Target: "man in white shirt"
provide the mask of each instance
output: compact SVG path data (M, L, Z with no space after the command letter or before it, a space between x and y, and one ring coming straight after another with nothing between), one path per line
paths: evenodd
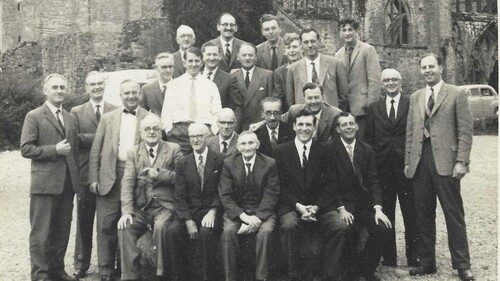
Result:
M172 76L174 72L175 63L174 58L171 54L167 53L159 53L155 59L155 67L157 74L157 79L146 84L141 88L142 96L140 104L143 108L159 116L161 115L165 95L168 84L172 80Z
M175 66L173 74L173 78L176 78L184 74L186 70L184 64L184 60L185 60L184 56L187 49L193 46L196 41L196 36L195 38L194 30L190 27L186 25L180 25L177 30L176 35L176 41L179 46L179 50L173 54L174 58Z
M217 117L217 123L219 130L218 135L212 136L207 140L207 144L210 149L221 153L227 156L237 152L236 146L238 135L235 131L236 123L236 118L234 113L232 109L228 108L223 108L219 113Z

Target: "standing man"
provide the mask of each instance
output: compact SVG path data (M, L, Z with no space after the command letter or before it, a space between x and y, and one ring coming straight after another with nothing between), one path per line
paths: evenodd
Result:
M124 173L128 150L140 142L140 121L149 114L146 110L138 106L141 98L139 84L133 80L127 79L120 84L120 96L124 107L102 116L97 129L90 153L89 164L89 188L91 192L96 194L97 235L99 272L102 281L113 281L118 242L117 231L117 223L121 216L120 198L121 188L121 181Z
M175 79L185 73L186 69L184 64L186 50L194 45L196 38L194 32L192 28L186 25L180 25L177 30L176 35L176 41L179 46L179 50L173 54L174 58L175 66L173 76Z
M258 151L270 157L273 157L273 151L276 146L282 143L290 141L295 137L295 133L293 129L292 124L281 121L281 117L282 113L281 108L281 100L272 97L268 97L261 101L261 115L264 119L265 125L256 130L255 133L260 143Z
M219 113L217 117L217 123L219 130L218 135L213 136L207 139L207 143L208 147L213 151L219 152L226 156L226 157L232 154L237 152L236 144L239 135L235 131L236 124L236 120L235 115L232 109L228 108L223 108Z
M81 192L77 194L77 228L75 245L74 262L75 271L74 277L84 278L90 265L92 249L93 229L96 206L96 196L88 190L88 173L89 157L90 151L101 116L117 108L117 107L108 103L103 101L103 95L105 87L105 81L100 72L92 71L87 76L85 80L85 88L86 94L91 98L88 102L72 108L71 112L76 118L78 122L79 158L79 169Z
M330 56L324 55L319 53L320 36L315 29L306 28L302 30L300 36L304 58L293 64L288 69L286 94L287 92L287 100L294 104L299 104L304 102L302 88L308 82L316 83L322 86L324 91L325 102L330 105L342 108L347 101L349 92L345 68L340 60Z
M143 108L159 116L161 115L165 95L168 83L172 80L172 76L174 72L174 58L171 54L167 53L159 53L155 59L155 67L157 74L157 79L151 82L146 84L142 87L141 92L142 98L140 104Z
M410 182L404 175L404 156L406 132L406 123L410 101L408 97L403 96L401 87L402 81L400 73L394 69L384 69L382 73L382 83L385 99L374 102L368 108L366 118L367 124L365 136L366 142L371 145L376 154L377 173L380 181L383 186L383 200L382 205L385 213L395 226L396 201L399 201L405 227L405 238L406 254L408 266L418 266L417 243L416 213L413 192ZM389 236L382 251L383 264L389 266L397 266L397 255L395 229L393 227L389 232Z
M280 35L281 31L277 16L272 15L268 14L264 14L260 19L261 29L262 34L266 39L266 41L258 45L257 46L257 65L262 68L273 71L280 66L287 63L287 59L284 52L284 46L283 39Z
M207 143L207 137L211 135L208 129L203 123L191 123L188 129L191 145L194 151L183 157L178 166L175 181L175 198L174 203L177 216L176 220L172 222L167 231L167 238L173 248L169 252L169 262L172 267L172 281L179 280L200 280L217 281L217 256L217 243L222 227L222 206L219 198L218 187L223 163L225 156L208 148ZM187 260L189 239L196 244L196 257L190 257L197 262L188 264Z
M23 157L31 159L30 216L31 229L29 238L31 265L31 280L60 280L69 281L78 279L67 274L64 268L64 258L70 233L74 194L80 190L78 167L78 141L77 137L78 127L76 118L61 107L67 92L67 80L60 74L50 74L43 80L43 92L46 97L46 102L41 106L31 111L26 115L21 133L20 150Z
M160 117L150 114L140 121L140 133L142 142L128 150L126 166L122 181L121 198L121 209L122 215L117 224L121 258L121 280L139 280L139 269L140 250L137 246L137 240L152 227L155 248L157 269L156 274L161 281L166 275L165 262L167 247L166 233L169 222L174 212L174 186L176 174L176 164L182 156L180 148L177 144L162 141Z
M202 51L194 46L185 51L185 59L186 73L172 81L167 90L161 117L164 128L168 141L179 144L184 155L190 152L191 148L187 129L190 123L195 122L200 122L206 124L214 134L217 132L216 119L217 113L222 109L219 92L215 84L202 75L200 75L202 64Z
M222 56L222 50L219 46L214 44L209 41L202 46L201 50L203 54L203 58L204 66L202 74L209 80L210 80L216 84L219 91L221 102L222 108L229 107L229 102L230 96L232 92L235 88L236 83L235 78L231 75L224 71L219 68Z
M462 198L460 192L460 180L469 171L470 155L472 143L473 123L465 90L444 82L441 76L443 70L442 59L435 54L431 53L423 56L420 61L420 71L426 83L426 87L415 92L411 97L407 123L406 140L405 175L412 180L417 212L417 222L419 234L419 248L420 266L410 271L410 275L422 275L436 273L435 243L436 239L436 227L435 220L436 196L438 197L444 213L447 225L449 246L453 269L457 269L461 280L475 280L470 268L470 259Z
M220 47L223 51L223 57L221 61L220 68L222 70L229 73L234 69L237 69L241 67L240 63L237 59L237 54L241 44L245 42L235 37L234 36L238 29L235 17L228 13L223 13L219 18L217 25L217 29L220 33L220 36L216 38L208 41Z
M243 67L234 73L236 77L238 90L233 93L230 98L230 107L234 110L238 124L236 131L247 130L250 124L260 121L262 117L258 113L260 109L260 103L264 98L272 95L273 81L273 72L255 66L256 60L256 50L255 46L248 43L243 43L240 48L238 54L238 59Z
M348 87L349 90L348 101L341 109L350 112L354 115L359 126L358 134L360 138L363 138L366 125L365 117L366 111L369 105L380 98L380 92L381 88L380 79L381 73L379 61L377 53L374 47L358 40L358 33L359 23L350 18L339 20L340 37L344 40L345 45L334 55L342 62L347 73Z
M226 281L238 281L238 259L240 252L238 235L255 235L255 249L250 249L255 251L255 280L266 280L269 276L269 267L271 259L272 243L272 236L276 223L275 207L278 200L279 188L277 164L275 160L257 152L259 144L256 134L246 131L239 134L237 148L240 153L231 156L224 161L219 192L220 198L225 211L223 218L223 232L221 237L223 261Z
M288 71L289 66L302 58L301 42L298 34L294 33L287 33L283 38L283 42L285 46L284 52L287 57L288 63L280 66L274 71L273 79L274 87L273 92L273 96L280 99L283 105L282 108L283 111L287 111L294 101L286 99L291 96L287 94L286 83L286 79Z

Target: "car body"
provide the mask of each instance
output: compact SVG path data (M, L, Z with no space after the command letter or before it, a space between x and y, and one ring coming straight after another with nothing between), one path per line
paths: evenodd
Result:
M468 96L469 105L473 118L476 119L498 115L498 94L493 87L483 84L478 84L474 85L464 85L459 87L466 89Z

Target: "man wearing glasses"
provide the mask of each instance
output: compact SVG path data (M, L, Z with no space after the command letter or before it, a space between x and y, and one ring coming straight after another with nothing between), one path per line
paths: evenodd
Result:
M226 157L236 152L237 152L236 145L238 137L238 133L235 132L236 122L236 118L234 113L232 109L228 108L223 108L219 113L217 117L217 123L219 131L218 135L210 137L207 142L208 147L212 150L219 152L225 155Z
M155 59L155 67L157 74L157 79L149 83L144 85L141 90L142 94L142 98L140 104L143 108L159 116L161 115L164 99L168 83L172 81L172 77L174 72L175 62L174 56L168 53L159 53Z

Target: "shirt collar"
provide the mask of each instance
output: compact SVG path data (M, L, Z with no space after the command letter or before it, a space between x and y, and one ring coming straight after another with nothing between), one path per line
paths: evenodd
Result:
M347 149L348 144L349 145L351 146L353 151L354 151L356 143L356 139L354 139L354 141L350 144L346 143L342 138L341 136L340 138L345 148Z
M399 104L400 99L401 97L401 93L399 93L393 98L392 98L388 96L386 96L386 103L390 105L390 103L391 99L394 99L394 103L395 105Z
M170 82L172 81L172 77L168 82L164 83L161 82L159 78L158 81L160 89L161 91L163 88L163 86L165 86Z
M249 72L249 76L252 77L253 75L254 69L255 71L255 66L253 66L250 70L245 70L247 69L241 68L243 72L245 78L246 75L246 73L247 71Z
M266 123L266 128L268 131L270 137L272 136L272 132L273 130L276 131L277 136L275 137L278 137L279 133L279 129L280 125L278 122L278 126L274 129L270 129L267 125Z
M320 58L321 54L318 54L317 58L315 60L311 60L304 56L305 59L308 66L310 66L311 62L314 62L316 67L318 66L320 62Z
M200 154L203 158L203 162L205 163L207 158L208 151L208 147L205 147L205 149L201 154L196 152L196 151L193 150L193 151L195 158L197 165L198 163Z
M214 68L213 70L203 69L203 75L206 77L208 77L208 73L211 72L212 72L211 79L209 80L213 80L214 77L218 69L218 67Z
M299 141L297 137L295 137L294 142L297 149L297 151L301 152L303 149L304 145L305 145L307 149L305 150L309 151L312 144L312 139L310 140L306 143L305 144L300 141Z
M432 87L434 92L434 96L436 97L440 90L443 84L443 80L440 80L437 84ZM431 87L427 85L426 86L426 92L430 94L431 90L430 89Z
M49 108L51 112L55 115L56 115L56 111L59 109L61 112L62 114L62 106L60 107L56 107L52 104L49 102L47 101L45 102L46 104Z
M224 140L227 144L228 146L229 144L233 138L235 134L233 131L233 134L226 140L223 139L221 135L219 135L219 143L221 146L223 141L224 143Z
M104 108L104 100L100 100L102 101L98 103L96 103L91 99L89 100L91 104L95 111L96 105L99 105L101 110Z
M345 46L345 47L346 50L347 52L350 47L352 51L356 46L358 41L357 39L356 39L353 44L352 46L346 45Z
M154 155L156 156L156 151L157 153L159 145L158 142L155 146L151 147L152 146L150 146L147 144L145 144L146 150L149 152L150 149L152 148L153 150Z
M248 161L247 162L243 156L242 156L245 167L246 170L246 164L249 163L251 164L251 168L253 172L253 170L256 158L256 154Z
M226 43L228 43L231 45L228 47L232 48L233 44L234 38L230 38L232 39L228 41L225 41L222 37L221 35L220 40L223 48L225 51Z

